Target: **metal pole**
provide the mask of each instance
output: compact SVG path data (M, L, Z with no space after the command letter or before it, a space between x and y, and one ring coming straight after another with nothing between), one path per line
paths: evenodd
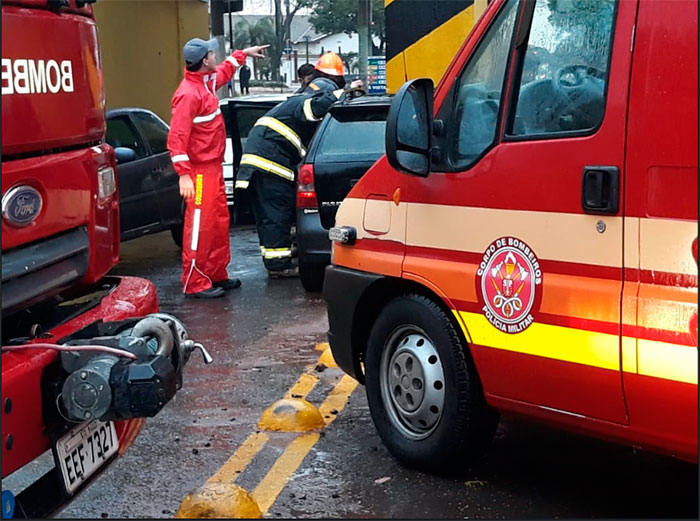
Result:
M228 0L228 10L229 32L229 41L230 45L229 52L233 52L234 48L233 47L233 38L232 19L231 4L231 0Z
M359 73L360 77L366 86L367 80L367 70L369 50L369 30L370 8L370 0L358 0L357 9L358 32L359 42Z
M295 82L297 82L300 80L297 76L298 64L298 51L297 49L293 49L294 65L294 70L293 77L295 78Z
M309 63L309 35L305 36L306 50L306 63Z

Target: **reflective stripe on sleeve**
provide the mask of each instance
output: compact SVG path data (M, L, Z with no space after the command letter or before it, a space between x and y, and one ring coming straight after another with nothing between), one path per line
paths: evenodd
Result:
M257 120L254 126L264 126L277 132L291 142L296 148L302 158L306 155L306 151L298 134L287 125L276 119L265 115Z
M274 162L259 156L251 154L243 154L240 164L242 165L247 164L269 172L284 178L290 181L294 181L294 172L287 168Z
M304 100L303 106L303 110L305 118L309 121L317 122L321 120L321 118L318 118L314 115L311 107L311 103L312 99L311 98Z
M238 67L240 66L237 60L231 55L226 58L226 62L227 61L231 63L236 67Z
M249 181L245 180L236 180L235 184L235 188L240 189L247 189L249 185Z
M181 162L185 161L189 161L190 160L187 154L178 154L171 157L172 164L173 163Z
M197 124L206 122L211 121L218 115L222 113L221 112L220 108L216 108L218 109L213 113L208 115L200 116L193 118L193 123Z

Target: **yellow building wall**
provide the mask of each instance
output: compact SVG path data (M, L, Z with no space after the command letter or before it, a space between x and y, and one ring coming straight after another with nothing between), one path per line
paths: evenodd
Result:
M208 38L209 30L208 4L199 0L101 0L94 4L95 15L97 20L102 57L107 109L131 106L150 109L166 121L170 122L170 102L173 94L183 76L184 64L182 57L182 48L188 40L195 37Z

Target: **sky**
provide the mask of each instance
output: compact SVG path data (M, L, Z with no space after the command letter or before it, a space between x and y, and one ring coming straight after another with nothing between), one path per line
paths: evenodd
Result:
M252 14L263 15L267 14L269 15L273 14L274 6L273 0L243 0L243 10L238 13L243 15ZM301 12L298 14L307 14L309 13Z

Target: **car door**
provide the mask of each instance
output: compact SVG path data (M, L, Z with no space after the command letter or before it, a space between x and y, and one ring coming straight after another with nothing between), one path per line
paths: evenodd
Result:
M235 179L239 170L242 153L249 133L257 120L264 115L279 102L275 101L259 101L252 103L242 102L229 104L231 145L232 157L232 170L224 169L225 176L232 173L231 181L235 187ZM234 189L233 204L233 219L236 224L248 224L254 222L250 202L248 189Z
M181 222L183 214L182 209L182 199L179 192L179 177L173 166L167 146L167 140L169 129L168 125L154 113L144 110L138 110L131 113L133 121L141 136L148 146L152 155L150 162L150 170L149 174L152 178L153 189L155 190L155 200L159 211L161 224L166 227Z
M155 201L155 193L153 189L153 180L150 174L151 163L149 150L143 142L127 113L118 113L118 115L110 116L107 121L106 142L115 148L124 147L132 149L135 153L135 160L117 165L120 214L120 227L122 239L127 239L140 234L138 230L153 225L158 222L160 218Z
M627 420L621 380L621 295L623 284L623 223L619 194L624 178L624 145L631 42L636 7L635 1L557 2L504 1L478 43L464 52L452 69L457 79L437 92L438 118L446 124L431 176L419 183L423 204L408 205L406 272L412 271L411 244L420 245L423 257L427 246L452 251L447 255L455 286L448 291L457 303L458 315L463 319L481 378L491 396L566 414L623 423Z
M314 180L320 220L323 227L329 229L334 226L337 209L349 191L384 152L386 117L388 106L367 104L366 106L350 107L341 107L330 112L317 131L310 147L307 163L312 163L314 170Z

